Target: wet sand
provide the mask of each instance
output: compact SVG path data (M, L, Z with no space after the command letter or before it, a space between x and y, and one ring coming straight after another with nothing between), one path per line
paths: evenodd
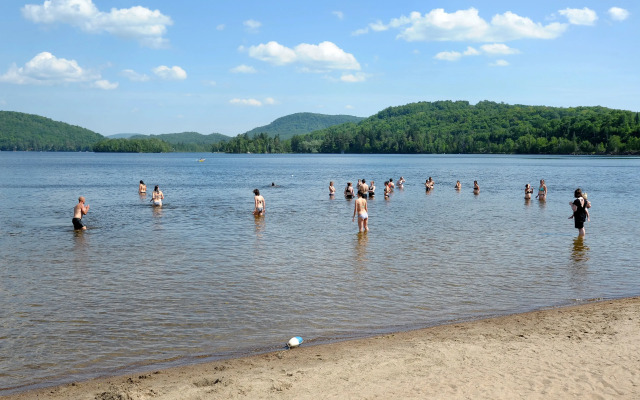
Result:
M117 377L105 378L11 395L6 399L84 399L118 400L123 399L366 399L517 399L640 399L640 302L639 298L605 301L399 333L326 345L308 346L255 356Z

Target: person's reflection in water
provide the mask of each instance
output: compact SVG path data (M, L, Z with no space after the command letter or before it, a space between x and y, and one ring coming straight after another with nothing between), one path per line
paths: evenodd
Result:
M262 239L264 231L265 231L265 223L266 219L259 215L254 215L255 230L256 236L258 239Z
M88 252L89 254L87 239L87 230L74 230L74 237L73 256L74 266L78 266L82 267L86 266L89 261Z
M358 232L357 236L356 249L356 259L359 265L366 266L369 262L367 250L368 238L368 232L366 231L364 232Z
M584 297L589 290L589 270L588 266L589 256L589 247L585 245L583 237L574 238L571 255L571 261L569 269L569 286L575 293L576 298Z
M586 263L589 259L589 247L584 244L584 237L579 236L574 239L573 244L572 254L571 256L574 263L578 264L582 264Z

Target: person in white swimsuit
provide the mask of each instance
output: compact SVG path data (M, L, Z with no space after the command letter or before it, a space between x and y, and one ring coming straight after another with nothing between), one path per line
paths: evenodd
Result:
M354 221L357 215L358 219L358 223L359 231L360 232L368 231L368 216L367 201L359 191L357 200L355 201L354 210L352 221Z
M156 185L152 194L152 204L155 206L162 206L162 201L164 198L163 192L159 190L159 186L157 185Z

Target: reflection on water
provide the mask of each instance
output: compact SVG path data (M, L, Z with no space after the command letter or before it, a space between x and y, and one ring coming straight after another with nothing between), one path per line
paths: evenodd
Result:
M279 347L295 332L316 341L331 340L570 303L580 299L637 295L640 282L636 260L640 250L640 226L628 215L637 215L636 205L628 200L640 184L640 158L483 156L210 155L205 163L197 163L202 154L153 154L27 153L0 152L0 322L0 389L28 384L66 382L169 359L188 363L191 357L240 355ZM371 231L357 234L357 224L351 221L354 203L338 193L334 202L327 198L326 182L352 182L360 175L382 183L391 176L407 178L403 190L396 190L386 202L380 184L377 197L369 200ZM576 237L573 225L567 222L568 206L576 186L587 189L599 217L589 224L588 242ZM543 173L554 196L534 207L523 206L521 183L533 180ZM162 182L172 199L162 207L152 207L147 196L136 195L140 177L149 182ZM70 215L80 193L92 200L84 232L71 233ZM270 209L266 216L253 218L251 189L262 188ZM482 196L473 196L471 184L456 192L455 181L470 182L483 182ZM24 213L24 197L47 198L34 212ZM423 194L426 173L438 181L438 189Z
M266 219L264 215L253 215L254 218L255 230L256 237L259 239L262 239L266 224Z
M359 265L364 266L369 262L369 259L367 251L367 247L369 236L369 231L363 232L358 232L357 236L356 247L356 259Z
M571 258L577 266L578 264L582 265L586 264L589 260L589 247L585 243L584 237L580 236L575 238L573 242L573 246L571 254Z

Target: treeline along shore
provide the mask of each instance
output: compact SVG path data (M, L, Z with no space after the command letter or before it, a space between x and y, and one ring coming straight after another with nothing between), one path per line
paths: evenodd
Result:
M336 124L317 130L317 114L301 113L291 120L291 130L304 133L305 121L308 117L308 133L294 135L288 138L280 134L287 129L287 118L283 117L277 131L257 128L238 136L225 138L220 134L202 135L195 133L169 134L146 137L139 135L129 139L108 139L96 133L41 117L18 113L0 112L0 150L131 152L205 151L235 153L352 153L427 154L431 153L488 154L538 154L633 155L640 154L640 116L638 112L596 107L577 107L567 108L540 106L514 105L485 101L473 105L466 101L438 101L413 103L385 109L366 119Z

